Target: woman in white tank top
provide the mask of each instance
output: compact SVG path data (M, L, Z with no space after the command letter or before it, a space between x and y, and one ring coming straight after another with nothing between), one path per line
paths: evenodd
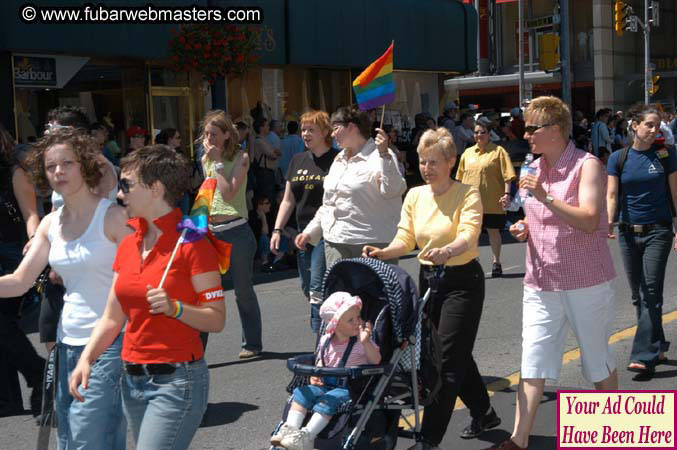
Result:
M126 226L127 217L124 210L109 200L98 196L92 191L100 182L102 172L96 144L90 136L73 129L61 129L52 132L41 139L36 145L30 162L35 183L41 188L50 187L64 197L64 205L44 218L40 224L28 252L14 273L0 278L0 297L12 297L24 294L49 262L62 278L65 286L64 307L58 330L56 400L56 410L58 426L58 448L124 449L126 445L126 422L122 413L119 381L121 374L120 354L122 338L118 338L94 365L85 402L75 402L68 392L68 379L89 339L92 330L102 315L113 278L112 264L119 242L133 230Z

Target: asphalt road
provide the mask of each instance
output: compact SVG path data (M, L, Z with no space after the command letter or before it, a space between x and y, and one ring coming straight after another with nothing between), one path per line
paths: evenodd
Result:
M207 354L211 378L209 408L203 424L194 438L191 449L257 449L268 448L270 432L278 420L287 395L284 389L291 377L285 366L286 358L313 350L314 339L308 327L308 306L301 294L298 280L293 271L271 274L256 274L256 288L261 306L264 323L264 352L260 358L248 361L239 361L240 325L231 290L227 293L228 315L225 332L210 336ZM499 427L486 433L479 439L465 441L458 438L458 433L470 420L467 412L460 403L440 448L447 449L482 449L509 436L514 422L514 390L518 377L521 352L521 298L524 268L524 244L512 242L504 245L502 258L505 275L499 279L488 278L483 316L474 351L475 358L489 388L492 392L492 402L504 422ZM647 382L633 381L630 373L624 370L629 353L635 318L616 242L612 242L611 247L616 269L620 274L614 285L617 289L614 345L622 389L672 389L677 375L677 360L660 366L655 378ZM565 362L559 384L547 386L530 445L531 450L556 448L555 391L559 388L590 388L581 375L576 342L571 332L566 345ZM0 449L35 449L37 431L29 414L0 419ZM667 269L664 312L668 340L675 340L677 333L677 261L672 254ZM413 257L402 259L400 265L416 278L419 266ZM481 262L486 271L490 270L490 250L485 241L481 249ZM413 442L401 438L396 448L406 450ZM33 333L30 337L43 354L45 350L37 345L37 335ZM28 390L24 390L24 398L27 405ZM135 448L130 438L128 448Z

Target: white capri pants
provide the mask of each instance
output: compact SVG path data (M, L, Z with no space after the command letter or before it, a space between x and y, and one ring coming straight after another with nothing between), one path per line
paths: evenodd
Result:
M564 347L569 324L575 333L580 348L583 376L590 382L594 383L606 379L616 367L613 351L608 343L611 333L615 312L614 307L614 291L609 281L592 287L565 291L538 291L528 286L524 286L521 377L528 379L542 379L557 380L561 370Z

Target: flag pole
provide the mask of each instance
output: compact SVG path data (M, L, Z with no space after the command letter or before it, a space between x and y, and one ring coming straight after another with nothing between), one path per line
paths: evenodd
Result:
M386 104L382 105L382 113L380 123L379 129L383 129L383 125L385 112L385 105Z
M159 284L158 289L162 288L172 264L178 249L180 245L183 241L187 231L187 228L184 228L182 231L180 236L174 248L169 261L167 264L166 268Z

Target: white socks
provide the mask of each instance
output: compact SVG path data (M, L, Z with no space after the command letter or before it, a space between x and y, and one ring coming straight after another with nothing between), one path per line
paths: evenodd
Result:
M295 409L290 409L287 418L286 422L288 425L297 429L300 429L303 423L306 414L302 412L294 410Z
M314 413L304 428L308 433L313 438L317 436L329 423L330 419L326 418L322 415L318 413Z

